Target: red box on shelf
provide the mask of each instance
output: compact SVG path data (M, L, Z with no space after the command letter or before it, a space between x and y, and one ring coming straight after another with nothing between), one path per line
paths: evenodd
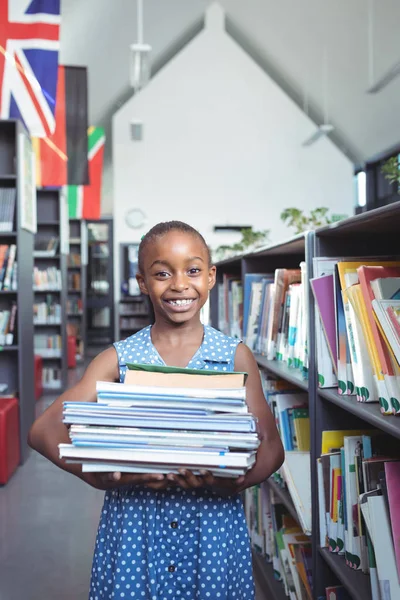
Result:
M75 368L76 366L76 337L68 334L67 339L68 363L68 368Z
M20 462L20 445L19 422L19 408L17 398L0 398L0 484L6 484L11 476L17 468Z
M35 355L34 358L34 369L35 399L38 400L42 396L43 390L43 361L41 356Z

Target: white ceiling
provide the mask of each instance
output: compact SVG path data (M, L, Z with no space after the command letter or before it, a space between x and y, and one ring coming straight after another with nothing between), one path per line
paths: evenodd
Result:
M308 97L310 116L321 122L326 106L329 120L335 127L334 141L357 163L400 143L400 77L379 94L371 95L364 93L369 84L368 71L368 7L370 0L221 0L229 21L264 66L300 104ZM130 92L128 77L129 44L136 41L136 0L62 0L61 59L62 64L88 65L89 74L90 124L103 124L109 133L111 116ZM159 62L170 53L174 45L199 21L210 1L204 0L144 0L144 38L153 48L154 61ZM374 0L374 70L376 79L400 59L400 0ZM323 66L324 44L327 52L327 95L323 91Z

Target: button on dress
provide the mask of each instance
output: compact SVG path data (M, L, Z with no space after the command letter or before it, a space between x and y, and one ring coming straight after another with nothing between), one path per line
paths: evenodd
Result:
M206 489L188 490L172 487L161 492L133 486L106 491L96 540L90 588L89 600L119 599L158 600L255 600L250 547L242 503L239 494L226 499ZM235 352L239 342L206 325L202 344L187 367L202 370L233 371ZM114 345L118 355L121 382L125 379L126 362L165 365L152 342L150 332L150 326Z

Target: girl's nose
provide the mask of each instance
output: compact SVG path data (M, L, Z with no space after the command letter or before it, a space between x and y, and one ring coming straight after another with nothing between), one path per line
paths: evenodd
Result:
M182 291L188 288L187 278L184 275L177 275L172 279L171 286L172 288L178 291Z

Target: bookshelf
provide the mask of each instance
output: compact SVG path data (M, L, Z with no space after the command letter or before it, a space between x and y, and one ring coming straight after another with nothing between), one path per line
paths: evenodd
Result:
M118 332L118 339L123 339L133 334L153 322L153 314L151 304L146 296L140 293L135 278L137 266L137 254L138 244L120 243L120 278L122 294L118 304L118 320L117 324Z
M97 221L87 221L87 236L88 262L86 283L87 293L86 299L87 347L97 354L99 350L110 345L115 341L114 326L114 278L113 255L113 220L109 218L103 218Z
M51 393L63 390L67 384L67 360L66 295L67 273L66 221L67 217L63 205L64 200L59 189L43 188L37 190L37 232L35 236L34 255L34 267L39 269L41 273L52 273L54 269L60 273L55 286L49 277L49 283L43 282L38 286L34 284L34 296L35 306L40 310L34 316L34 338L35 354L40 355L43 361L43 391ZM49 349L49 345L54 347Z
M68 276L67 311L68 333L76 338L75 356L77 363L84 361L87 342L87 314L86 310L87 280L87 226L86 221L78 219L69 219L69 240L70 252L67 263ZM74 285L78 289L72 289Z
M0 382L8 385L7 393L15 393L19 406L21 461L25 460L28 454L27 437L29 429L35 418L33 336L33 321L32 317L33 295L32 279L33 263L34 233L22 227L23 222L21 206L25 202L29 202L29 198L24 196L27 182L23 182L23 159L20 143L22 139L28 145L29 137L21 123L14 120L0 120L0 189L16 189L16 207L10 231L2 231L0 235L1 244L7 245L16 244L17 277L15 290L0 290L0 310L9 310L13 301L17 304L16 326L12 345L0 347ZM32 179L32 190L35 184Z
M314 600L325 597L325 588L331 585L343 585L353 600L372 600L370 577L359 570L353 570L346 565L344 558L319 546L319 508L316 459L321 455L321 437L324 430L361 428L368 429L373 427L387 434L387 441L395 445L400 436L400 416L385 416L380 413L379 403L359 403L354 396L340 396L335 388L319 388L316 364L315 323L315 307L311 286L308 286L308 349L309 359L308 380L303 380L298 372L279 362L267 360L265 356L254 354L260 369L281 378L303 390L308 392L311 442L310 458L312 502L313 596ZM358 256L399 257L398 240L400 228L400 202L360 214L333 225L316 230L264 249L217 263L217 284L223 282L224 273L243 279L247 273L271 273L277 268L296 268L302 260L306 262L308 278L313 277L313 257L340 257L344 259ZM285 597L283 585L274 579L272 566L254 551L253 561L255 574L265 593L265 600L276 600ZM296 509L288 491L281 488L272 478L265 483L274 490L274 495L292 517L296 517ZM211 324L218 328L218 290L216 285L211 293Z

